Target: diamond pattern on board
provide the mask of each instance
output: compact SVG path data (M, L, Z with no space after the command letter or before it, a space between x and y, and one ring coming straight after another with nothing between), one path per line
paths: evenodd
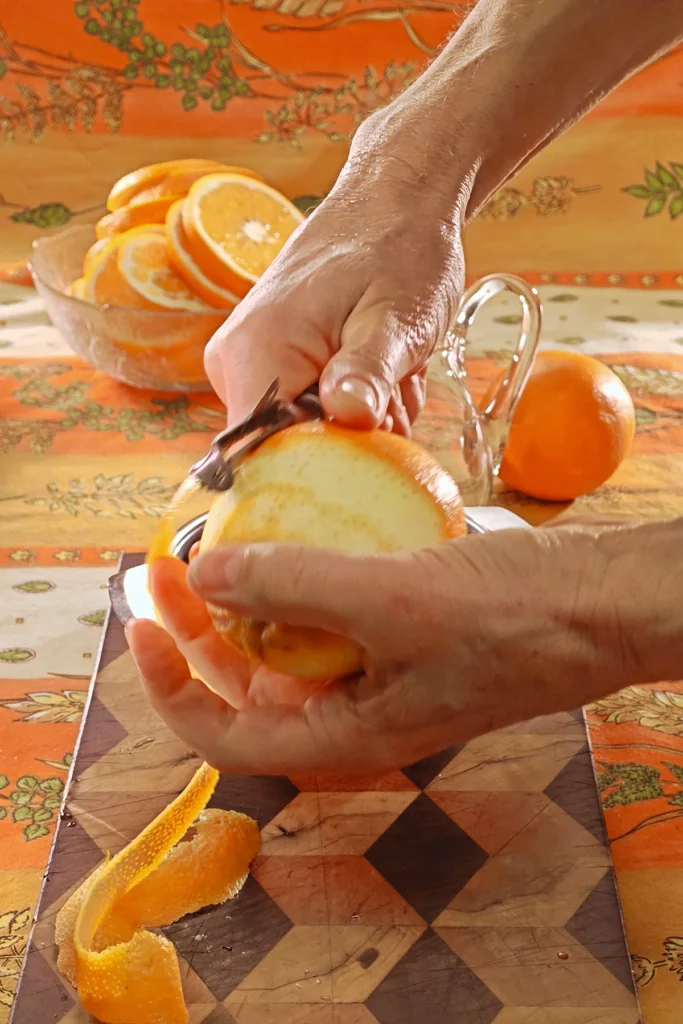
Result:
M421 789L425 789L456 756L463 749L464 745L452 746L437 754L423 759L403 769L403 773L416 785Z
M275 1003L251 1003L243 1002L234 1006L235 1020L240 1024L377 1024L377 1020L364 1005L357 1004ZM612 1024L612 1022L598 1022L598 1024Z
M633 1004L632 994L607 972L606 967L562 928L487 928L473 927L439 928L435 929L455 954L462 958L505 1006L533 1006L554 1007L557 1022L561 1022L568 1007L630 1008Z
M378 791L370 793L300 793L263 831L262 855L296 856L304 854L347 855L362 854L396 819L417 796L417 789L406 791Z
M603 876L609 863L608 852L576 822L552 802L546 801L545 809L533 817L505 846L499 853L488 858L481 868L453 899L436 921L439 927L453 926L504 927L509 928L563 926Z
M102 851L75 817L59 821L58 828L63 846L69 850L70 856L51 864L48 868L42 895L42 906L44 910L53 905L72 889L76 889L86 875L93 871L104 860Z
M33 946L27 955L21 979L22 1001L17 1004L12 1018L13 1024L37 1024L44 1021L61 1020L74 1005L74 1001L59 977L51 968L42 954Z
M490 856L496 854L529 825L532 820L549 805L548 797L541 793L528 793L506 792L490 793L479 791L430 790L428 795L447 815L479 844Z
M481 790L490 792L503 791L544 791L568 761L585 745L585 733L579 737L565 734L539 733L523 733L510 729L477 738L466 745L462 750L430 785L428 790Z
M426 1024L492 1024L503 1004L498 999L466 964L457 956L435 932L428 929L365 1002L380 1024L412 1024L424 1020ZM425 1004L425 992L429 992L429 1011Z
M251 874L238 896L224 905L195 913L164 929L164 933L174 944L180 956L189 963L216 999L222 1000L246 978L291 929L291 921L259 884ZM226 929L226 920L231 923Z
M202 1023L203 1024L234 1024L234 1018L223 1005L218 1005Z
M601 843L606 844L606 839L601 807L598 799L589 747L586 743L582 749L575 754L546 789L545 793L551 799Z
M591 891L566 926L566 931L588 950L624 985L630 990L633 982L623 931L622 922L613 873L611 867L601 880Z
M257 861L253 869L255 877L295 924L319 925L360 923L365 924L423 924L421 917L388 883L363 856L298 856L284 857L270 856Z
M424 919L431 923L455 896L486 862L488 856L477 843L442 811L427 795L421 794L366 852L366 858L372 864Z
M125 729L95 693L91 700L88 715L93 717L98 723L98 729L97 734L84 732L80 742L78 756L79 774L86 772L92 765L97 764L99 774L104 775L108 768L113 782L116 775L120 778L121 766L117 759L112 758L110 762L107 757L108 753L125 739L128 735Z
M244 813L257 820L260 827L264 827L297 797L299 790L290 780L284 777L257 777L230 775L221 775L209 806Z

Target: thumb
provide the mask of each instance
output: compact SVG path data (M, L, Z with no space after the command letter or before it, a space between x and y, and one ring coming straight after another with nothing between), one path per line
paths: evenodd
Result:
M376 302L364 308L362 301L348 317L342 331L340 349L329 361L320 377L320 396L326 415L347 426L365 429L377 428L384 420L394 387L408 375L425 364L430 354L429 344L416 342L414 327L410 326L393 305L386 302Z
M198 555L188 570L188 584L205 600L244 613L255 620L270 621L321 628L346 636L367 647L375 644L386 623L394 630L407 586L413 558L410 554L385 556L359 555L324 549L291 545L256 544L244 547L231 545Z

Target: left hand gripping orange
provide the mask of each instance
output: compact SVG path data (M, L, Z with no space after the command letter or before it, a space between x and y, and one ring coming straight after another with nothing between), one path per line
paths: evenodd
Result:
M62 908L56 920L56 940L59 947L58 968L77 989L83 1007L104 1024L187 1024L188 1014L183 997L178 959L172 943L162 935L153 934L145 929L169 925L185 915L236 896L247 878L250 864L261 846L258 827L252 819L236 812L205 808L215 787L219 773L203 763L184 791L120 853L100 866ZM190 828L195 832L191 839L180 843Z

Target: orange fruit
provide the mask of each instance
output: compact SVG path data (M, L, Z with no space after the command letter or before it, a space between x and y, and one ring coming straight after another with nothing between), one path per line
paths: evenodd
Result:
M155 231L133 230L120 236L116 252L118 270L126 282L146 301L153 307L171 310L184 310L196 312L206 312L213 309L189 289L185 281L177 274L170 261L169 248L166 235Z
M85 275L97 258L104 250L109 239L102 239L98 239L94 244L90 246L83 259L83 274Z
M187 240L182 222L182 212L183 202L182 198L171 206L166 219L166 229L171 263L177 272L200 298L217 309L232 310L240 300L230 291L215 284L201 270L187 250Z
M203 359L205 346L225 318L192 294L170 266L164 225L149 225L130 230L107 241L84 275L84 299L96 305L118 307L114 319L110 319L107 337L99 339L101 344L108 344L123 355L118 371L133 381L143 377L159 386L165 383L195 385L205 382ZM123 272L118 264L121 248Z
M157 186L166 182L175 175L208 173L223 166L220 162L201 158L185 158L158 163L141 167L123 176L113 185L107 200L107 209L112 212L129 204L134 197L144 190Z
M155 224L163 224L169 209L174 202L183 196L171 195L166 197L156 198L150 198L140 201L136 198L129 204L103 216L95 225L96 238L101 239L110 238L134 227Z
M381 431L353 431L323 421L296 425L272 436L243 461L232 488L218 496L211 507L200 544L201 552L228 542L287 542L372 554L408 551L437 544L467 532L461 501L454 479L427 453L412 441ZM319 629L247 620L223 608L209 607L215 624L225 640L248 656L279 672L307 680L338 677L361 669L361 651L354 642Z
M262 177L256 172L250 169L240 167L217 164L200 172L193 170L185 170L169 174L164 181L143 190L135 195L131 202L133 204L166 198L173 194L184 197L196 180L210 173L218 172L235 174L263 182Z
M127 282L118 267L117 258L119 246L129 233L125 233L109 240L89 261L86 254L87 268L84 263L84 299L98 306L116 306L134 309L158 309L159 307L147 300ZM130 233L149 233L145 227L132 229Z
M635 414L632 400L625 386L611 369L595 358L575 352L547 351L537 354L530 377L515 409L500 471L500 477L507 486L536 498L551 501L572 500L599 487L613 474L630 451L635 431ZM493 387L484 401L485 406L493 393Z
M77 989L83 1008L99 1021L182 1024L188 1021L177 957L172 944L164 935L153 934L146 929L168 926L185 915L234 897L241 890L261 843L257 823L242 813L205 808L218 780L218 772L203 763L181 795L116 856L105 861L70 898L56 917L55 936L59 951L57 967ZM192 826L195 834L187 842L180 842Z
M85 300L85 281L84 277L79 277L72 282L66 289L66 294L70 296L83 300Z
M284 196L259 180L232 173L211 173L199 178L191 187L182 209L182 220L187 242L187 250L206 276L222 287L242 298L269 266L304 218L303 214Z
M142 167L124 176L115 183L110 192L107 202L107 209L113 212L137 200L166 197L171 195L185 194L192 184L201 176L216 171L225 170L261 179L257 173L249 169L229 166L214 160L199 158L188 158L168 161Z

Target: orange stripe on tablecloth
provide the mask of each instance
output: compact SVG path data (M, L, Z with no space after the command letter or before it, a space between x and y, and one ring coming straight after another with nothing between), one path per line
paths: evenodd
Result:
M72 678L49 677L33 679L3 679L0 700L0 775L6 776L7 782L0 791L0 804L7 812L0 823L0 871L17 864L24 868L43 868L47 856L69 769L68 755L73 751L78 731L82 705L68 699L68 691L85 691L89 684L88 678ZM43 702L49 694L62 696L62 704ZM77 719L73 721L59 721L68 715ZM28 717L43 713L44 718Z
M102 567L111 566L114 572L122 553L121 549L102 547L86 547L82 548L63 546L0 547L0 567L41 567L54 566Z
M587 712L593 758L602 795L602 804L615 867L619 872L651 868L681 868L681 851L683 847L683 682L663 682L655 686L640 686L610 696L592 706Z
M33 283L26 260L9 263L0 263L0 282L5 283L28 287L32 287Z
M136 453L185 452L193 456L206 450L210 438L225 425L225 412L220 400L213 394L186 395L177 393L136 389L112 380L76 356L0 360L0 404L4 421L20 421L15 432L19 439L10 437L13 451L28 452L47 447L48 454L68 454L92 451L100 455L119 454L126 449ZM52 389L74 389L62 408L56 408L49 395ZM19 378L11 372L14 367L21 368L22 374Z

